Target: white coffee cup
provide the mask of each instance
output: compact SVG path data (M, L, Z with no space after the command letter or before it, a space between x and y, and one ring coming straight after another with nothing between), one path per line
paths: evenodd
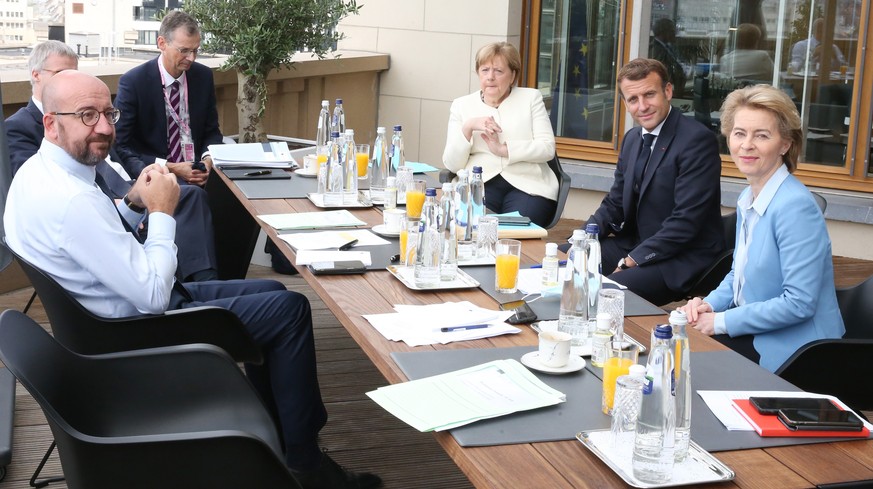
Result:
M539 340L538 360L544 366L556 368L565 366L569 360L570 349L572 337L569 333L556 331L545 331L538 334Z
M303 163L304 165L303 169L308 172L314 172L317 166L317 158L315 154L310 154L303 157Z
M383 222L387 232L396 233L400 233L403 219L407 215L404 209L394 209L385 209L383 212Z

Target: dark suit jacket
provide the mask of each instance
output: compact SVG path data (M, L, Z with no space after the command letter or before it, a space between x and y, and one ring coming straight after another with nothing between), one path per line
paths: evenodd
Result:
M154 162L156 158L166 158L168 142L167 133L167 118L163 90L157 57L130 70L121 76L114 106L121 110L121 116L116 126L116 147L124 167L132 177L136 178L144 167ZM196 161L200 160L208 145L221 143L223 138L219 128L213 74L210 68L195 62L187 72L188 98L188 108Z
M714 134L698 122L685 116L677 109L670 112L656 140L642 183L638 200L634 201L633 183L634 165L642 143L641 128L635 127L626 134L622 145L612 188L590 220L599 225L601 239L613 233L623 248L632 249L630 256L641 266L658 266L666 283L674 291L686 291L724 248L723 231L720 214L720 159L718 145ZM631 215L635 207L636 218L625 227L626 216Z

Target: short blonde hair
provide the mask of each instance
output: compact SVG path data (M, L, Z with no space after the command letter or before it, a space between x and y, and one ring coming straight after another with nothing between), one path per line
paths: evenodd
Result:
M791 174L796 170L803 140L801 119L795 104L785 92L770 85L758 84L733 91L727 96L721 108L721 132L729 141L734 125L737 111L743 108L767 111L775 117L778 129L781 137L791 142L791 146L781 158Z
M478 72L480 66L488 62L497 57L503 58L514 75L513 84L517 83L522 66L521 57L517 48L513 45L507 42L495 42L481 47L477 53L475 69Z

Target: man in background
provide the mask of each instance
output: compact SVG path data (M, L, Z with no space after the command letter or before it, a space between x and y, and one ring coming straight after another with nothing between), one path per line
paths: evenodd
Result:
M58 41L46 41L35 46L28 60L32 87L32 97L28 104L7 119L5 125L13 176L26 161L38 151L44 136L42 93L44 85L56 74L64 70L78 70L78 57L68 45ZM186 186L181 193L176 219L179 224L176 234L176 243L178 251L178 264L177 277L184 281L213 280L217 278L217 270L211 212L203 188ZM143 209L131 204L126 198L131 186L129 176L122 166L109 158L96 164L98 186L112 199L125 201L129 210L142 215L141 223L148 217ZM137 224L136 230L144 236L146 230Z
M135 179L146 165L157 162L164 165L183 182L202 186L208 177L213 163L207 149L210 144L220 144L223 139L219 127L212 69L195 62L201 43L200 25L188 14L181 11L171 11L162 19L157 44L161 52L160 56L130 70L120 78L115 105L123 114L116 128L117 148L126 170Z

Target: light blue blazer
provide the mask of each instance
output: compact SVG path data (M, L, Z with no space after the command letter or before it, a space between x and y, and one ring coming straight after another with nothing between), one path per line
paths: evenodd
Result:
M761 357L759 365L774 372L800 347L813 340L829 338L841 338L845 331L835 292L831 244L822 214L808 189L791 174L781 184L772 200L754 228L744 274L743 294L746 304L738 307L733 301L734 269L729 273L717 288L704 299L717 312L725 311L725 325L730 336L754 335L754 347ZM742 216L738 213L737 236L742 228ZM750 192L751 188L746 188L740 198Z

